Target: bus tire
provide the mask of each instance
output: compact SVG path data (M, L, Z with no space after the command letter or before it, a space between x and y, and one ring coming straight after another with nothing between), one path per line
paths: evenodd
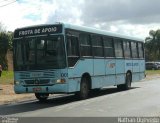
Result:
M46 102L49 96L49 94L47 93L35 93L35 97L41 102Z
M89 95L89 86L87 77L83 77L81 81L80 88L80 90L79 95L80 99L87 99Z
M125 84L117 85L117 88L120 90L129 90L131 88L131 84L132 80L131 73L129 72L127 72L125 82Z

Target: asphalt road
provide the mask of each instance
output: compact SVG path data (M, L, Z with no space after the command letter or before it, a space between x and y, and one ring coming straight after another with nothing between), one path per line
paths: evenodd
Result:
M23 102L13 104L5 105L0 105L0 115L10 115L14 116L31 117L102 117L133 116L160 116L160 78L157 78L157 79L139 82L133 83L132 85L132 89L131 89L127 91L119 91L114 87L108 88L98 92L93 92L90 99L84 100L78 100L74 95L57 97L50 98L47 102L48 103L41 103L36 100L31 100Z

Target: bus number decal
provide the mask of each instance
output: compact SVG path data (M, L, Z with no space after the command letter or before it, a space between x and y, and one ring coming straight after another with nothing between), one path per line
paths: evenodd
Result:
M68 73L61 73L61 77L68 77Z

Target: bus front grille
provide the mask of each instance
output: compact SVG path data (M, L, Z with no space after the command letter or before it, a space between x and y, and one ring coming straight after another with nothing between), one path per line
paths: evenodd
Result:
M39 80L40 79L36 79L34 80L25 80L25 84L28 85L44 85L49 84L50 80L49 79L45 79Z
M34 77L31 75L34 73L41 73L41 76L40 77L38 76L33 78L41 78L41 79L44 78L42 79L49 78L54 78L55 76L55 71L53 70L49 70L51 71L43 71L29 72L21 72L19 73L20 79L29 79Z

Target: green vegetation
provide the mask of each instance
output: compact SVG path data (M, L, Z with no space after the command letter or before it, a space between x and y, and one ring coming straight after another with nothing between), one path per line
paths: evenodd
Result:
M14 71L4 71L3 70L2 75L0 78L0 84L13 84L14 80L13 77L14 79L13 75L14 77L13 72Z
M159 29L155 31L153 30L152 29L149 33L149 38L148 36L145 40L145 48L146 60L149 61L159 61L160 59L160 29Z
M13 33L11 32L6 32L3 28L3 26L0 22L0 64L1 64L3 69L6 70L8 69L8 65L6 57L7 53L8 50L12 50L13 46L12 48L13 38Z
M146 70L146 75L153 75L160 74L160 70Z

